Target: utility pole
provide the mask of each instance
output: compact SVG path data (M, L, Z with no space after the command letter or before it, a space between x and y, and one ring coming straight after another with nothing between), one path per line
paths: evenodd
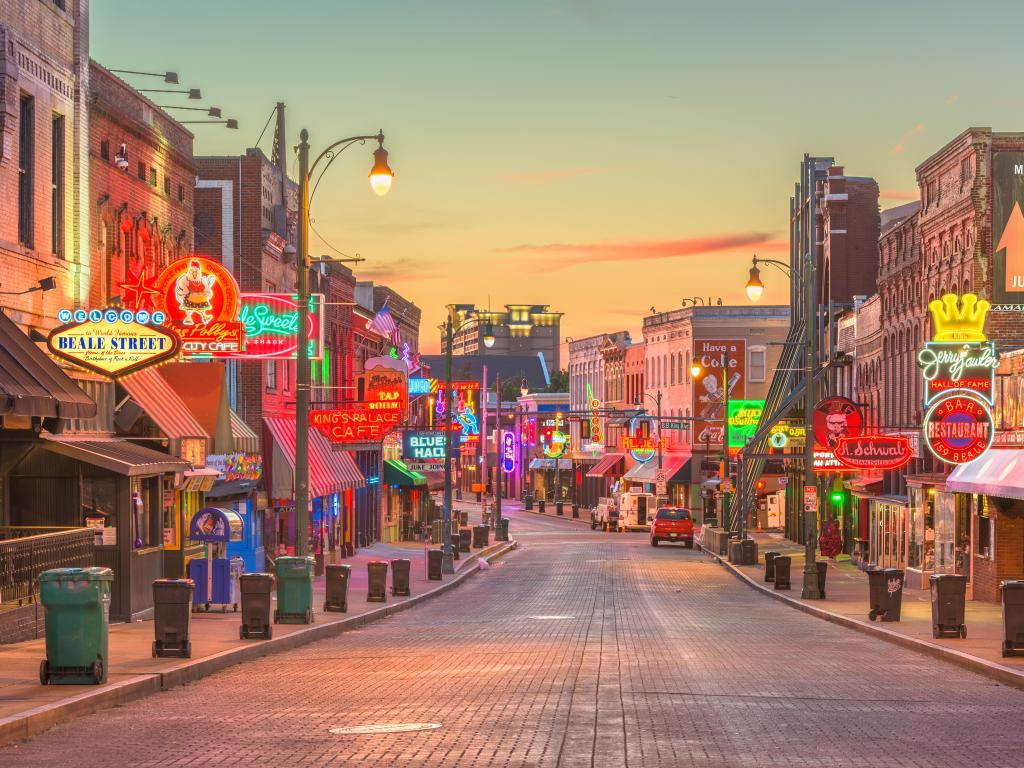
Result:
M444 405L445 452L444 497L442 520L443 531L442 542L442 573L450 574L454 573L451 533L452 505L452 457L451 442L452 422L451 417L452 399L452 357L453 335L451 309L445 324L446 343Z
M296 382L295 495L295 556L305 556L308 552L309 502L309 430L310 370L307 344L299 343L296 350ZM298 329L305 329L308 324L309 292L308 288L309 164L308 132L304 129L300 133L299 156L299 202L297 244L297 281ZM280 125L283 121L283 108L277 112Z
M728 422L729 388L728 354L724 352L721 357L721 365L723 372L723 410L722 414L723 426L723 456L721 468L722 476L722 486L729 480L729 426ZM723 491L722 498L722 516L721 527L728 533L732 529L729 511L729 493Z
M805 155L805 172L808 176L806 214L809 218L804 227L808 234L803 279L805 326L806 341L805 348L805 386L804 409L805 442L804 453L804 487L813 486L817 492L817 479L814 472L814 425L813 410L815 403L815 367L817 359L817 338L816 307L817 297L815 228L813 219L815 207L815 162ZM816 559L817 510L805 504L805 564L803 578L802 599L821 599L818 583Z

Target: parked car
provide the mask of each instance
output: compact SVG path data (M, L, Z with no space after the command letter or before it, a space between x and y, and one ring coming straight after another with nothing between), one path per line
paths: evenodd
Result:
M693 547L694 530L692 517L689 509L678 507L660 507L657 512L651 524L651 546L658 546L660 541L675 542L683 542L688 549Z

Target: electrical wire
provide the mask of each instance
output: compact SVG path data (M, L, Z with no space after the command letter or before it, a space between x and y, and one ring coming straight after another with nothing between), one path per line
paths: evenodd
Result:
M263 128L254 146L258 148L268 128L276 113L276 106L271 112L266 123ZM285 138L281 137L281 141L283 142Z

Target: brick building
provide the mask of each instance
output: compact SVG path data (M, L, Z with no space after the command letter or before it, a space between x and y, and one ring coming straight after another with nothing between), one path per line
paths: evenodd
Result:
M873 178L846 176L842 166L830 166L824 181L817 181L820 204L820 223L823 247L823 269L820 273L819 283L824 303L832 302L851 303L854 295L868 295L875 292L875 278L878 267L878 252L877 245L879 233L878 186Z
M2 0L0 7L0 201L0 258L4 266L0 290L18 292L37 286L40 278L56 278L56 290L4 296L5 311L24 330L48 331L54 324L59 308L86 304L90 269L88 239L92 203L88 198L88 145L89 51L88 4L84 0L25 2Z
M414 355L419 352L418 339L421 316L421 310L412 302L399 294L388 286L380 285L375 285L371 283L374 311L379 311L383 306L387 305L399 328L401 340L409 345L410 354Z

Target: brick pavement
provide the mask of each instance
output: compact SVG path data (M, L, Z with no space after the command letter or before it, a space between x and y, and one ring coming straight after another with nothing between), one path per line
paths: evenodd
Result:
M1019 766L1024 752L1024 694L958 668L802 614L754 592L701 553L674 547L651 548L643 534L609 535L562 525L561 530L535 528L553 522L511 511L521 549L459 589L424 606L331 639L229 669L198 682L57 728L28 742L0 750L0 766L218 765L529 766L869 766L873 768L941 768L945 766ZM440 729L404 734L335 735L331 727L393 722L436 722Z

